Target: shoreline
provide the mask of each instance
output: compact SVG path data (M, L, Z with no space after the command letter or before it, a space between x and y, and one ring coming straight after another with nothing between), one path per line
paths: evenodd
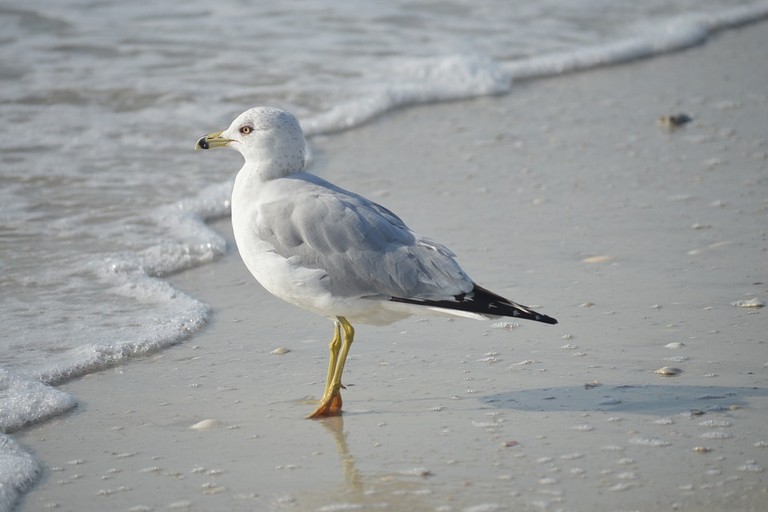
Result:
M768 296L764 271L766 248L766 180L768 99L761 88L768 78L762 49L768 38L753 26L718 34L704 46L648 60L518 84L509 95L398 110L349 132L313 137L314 173L390 207L417 231L447 244L478 283L560 319L556 328L528 323L507 330L488 323L435 318L407 320L386 328L361 327L348 364L349 384L342 421L303 421L312 406L305 400L321 391L331 323L272 298L250 276L233 249L219 262L173 276L174 285L214 307L212 325L186 342L159 353L71 381L59 387L77 396L80 406L74 412L14 434L48 468L19 509L230 510L344 510L343 506L421 510L627 509L759 510L768 491L768 440L763 427L768 414L765 310L734 307L731 302ZM690 125L669 133L656 126L658 116L681 112L693 115ZM681 375L666 378L652 372L667 365L682 368ZM232 242L228 219L213 223ZM291 350L282 356L269 353L280 346ZM210 429L190 429L208 418Z

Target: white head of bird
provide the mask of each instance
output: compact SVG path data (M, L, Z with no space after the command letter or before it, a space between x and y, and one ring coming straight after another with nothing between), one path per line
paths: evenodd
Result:
M283 177L303 170L306 156L306 142L299 121L288 112L273 107L255 107L244 112L237 117L226 130L207 135L198 140L195 149L208 149L218 147L229 147L241 153L245 160L245 168L257 174L262 181Z

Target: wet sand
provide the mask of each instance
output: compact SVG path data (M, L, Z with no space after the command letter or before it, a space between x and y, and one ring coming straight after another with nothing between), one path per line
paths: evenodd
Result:
M720 34L704 46L647 61L516 85L508 96L403 109L347 133L313 138L314 172L374 199L401 215L414 230L447 244L477 283L559 319L560 325L415 318L386 327L361 326L347 366L344 417L319 421L303 420L322 390L331 323L270 297L248 274L234 248L220 262L173 277L177 287L208 302L216 312L210 327L181 346L61 385L81 403L75 412L14 434L47 468L39 484L23 499L20 510L199 510L392 511L661 510L764 510L768 503L768 311L747 301L768 299L768 33L765 23ZM686 112L694 121L676 130L658 126L659 116ZM210 157L210 166L240 167L235 153ZM214 224L231 239L228 218Z

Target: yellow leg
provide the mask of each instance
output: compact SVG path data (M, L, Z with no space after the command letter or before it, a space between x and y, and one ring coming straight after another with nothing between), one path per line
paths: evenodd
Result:
M329 395L331 390L331 384L333 380L336 364L342 342L341 333L341 327L339 321L334 321L334 334L332 339L329 344L329 363L327 373L326 381L323 394L323 398Z
M342 375L349 352L354 339L354 327L343 317L338 317L339 321L344 332L343 340L341 348L341 352L339 355L331 384L335 388L345 388L341 383Z
M354 339L354 327L343 317L338 317L334 325L334 335L329 345L329 362L325 388L321 402L317 409L307 418L317 418L340 415L342 406L341 391L343 387L341 380L346 360L352 343ZM340 331L343 330L343 337Z

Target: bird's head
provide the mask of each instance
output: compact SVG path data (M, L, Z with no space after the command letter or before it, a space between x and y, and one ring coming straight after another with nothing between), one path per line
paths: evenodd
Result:
M226 130L209 134L196 141L195 149L211 149L221 147L228 147L234 149L243 155L247 167L253 167L266 177L273 178L301 171L304 167L306 155L306 142L300 124L292 114L276 108L268 107L255 107L244 112L237 117Z

